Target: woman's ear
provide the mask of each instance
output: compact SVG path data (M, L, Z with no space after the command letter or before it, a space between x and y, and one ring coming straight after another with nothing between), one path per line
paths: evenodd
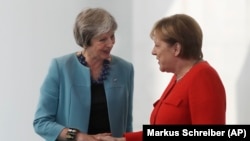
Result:
M181 51L181 47L180 42L179 44L178 42L174 44L174 52L175 56L178 56L179 55Z

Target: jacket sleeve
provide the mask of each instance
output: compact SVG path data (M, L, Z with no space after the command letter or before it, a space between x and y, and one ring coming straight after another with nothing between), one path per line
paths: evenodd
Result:
M56 61L57 60L52 60L49 70L40 89L40 95L33 123L33 126L35 130L35 132L46 140L55 141L58 136L64 127L64 126L61 125L55 122L57 110L59 95L59 79L60 81L59 75L60 71L59 73L58 65Z
M192 119L192 124L225 124L226 106L226 95L224 87L217 73L212 69L207 69L198 72L197 77L195 77L192 83L193 87L190 87L189 96L191 117Z
M143 132L142 131L139 131L135 132L129 132L124 134L124 136L126 139L126 141L142 141L143 136Z

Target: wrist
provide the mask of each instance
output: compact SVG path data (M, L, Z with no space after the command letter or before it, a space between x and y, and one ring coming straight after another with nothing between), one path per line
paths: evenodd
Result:
M66 137L66 141L76 141L77 134L79 133L79 130L75 128L68 128L67 130Z
M122 138L117 138L117 140L115 141L126 141L126 138L124 137L120 137Z

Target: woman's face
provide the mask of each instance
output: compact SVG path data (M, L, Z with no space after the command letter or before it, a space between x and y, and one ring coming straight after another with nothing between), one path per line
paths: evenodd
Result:
M171 45L163 41L158 38L154 38L156 39L153 39L155 44L152 50L152 55L155 55L157 60L158 60L159 68L160 66L160 71L165 72L172 72L174 68L175 58L176 58L175 53L175 47L173 47L174 45L171 46Z
M92 56L93 57L97 59L102 59L100 60L109 59L111 50L112 50L113 46L115 43L115 37L114 32L108 32L106 33L105 33L93 38L91 41L91 47L90 45L87 49Z

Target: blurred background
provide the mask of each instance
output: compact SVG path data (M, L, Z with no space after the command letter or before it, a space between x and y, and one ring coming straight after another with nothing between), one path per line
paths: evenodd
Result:
M227 94L227 124L250 124L250 102L248 102L250 98L250 81L249 77L250 65L250 1L246 0L149 0L58 0L0 0L0 62L1 66L0 73L0 134L1 140L22 141L43 141L42 138L35 134L32 124L35 110L39 94L39 89L44 77L47 72L51 59L71 52L75 52L82 49L76 45L73 36L73 25L77 14L85 7L101 7L107 9L116 19L119 25L116 35L116 43L113 49L112 53L117 55L133 63L135 68L134 112L134 130L141 130L143 124L148 124L153 102L158 99L167 85L172 74L164 73L160 72L156 59L151 54L153 43L149 37L149 33L154 23L162 17L177 13L185 13L195 18L200 24L203 30L204 38L203 47L204 59L208 61L219 73L224 84Z

